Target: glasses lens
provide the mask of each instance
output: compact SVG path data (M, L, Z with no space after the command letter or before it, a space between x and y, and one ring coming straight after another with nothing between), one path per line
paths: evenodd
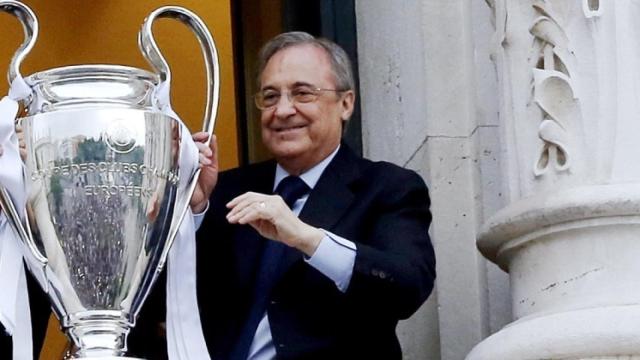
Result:
M260 95L259 93L254 95L254 101L257 108L261 110L265 109L262 98L261 93Z
M298 87L291 91L291 96L294 102L299 103L307 103L314 102L318 97L318 91L314 89L307 87Z
M280 99L280 93L272 91L267 91L256 94L255 98L257 107L260 109L264 109L272 107L276 105Z

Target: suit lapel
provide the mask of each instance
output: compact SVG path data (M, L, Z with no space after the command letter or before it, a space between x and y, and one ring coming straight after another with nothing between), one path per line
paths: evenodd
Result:
M328 230L331 230L336 223L351 204L354 198L354 194L349 186L359 177L360 171L358 167L355 155L343 144L333 160L327 167L321 176L318 182L312 191L300 215L300 219L309 224L318 227Z
M350 206L354 199L354 195L349 186L360 177L360 170L357 165L359 164L358 159L346 145L343 143L340 149L334 158L324 171L316 185L309 196L299 216L301 220L310 225L330 231ZM296 250L290 249L294 251L287 251L283 264L285 269L290 267L293 263L302 258L302 253Z

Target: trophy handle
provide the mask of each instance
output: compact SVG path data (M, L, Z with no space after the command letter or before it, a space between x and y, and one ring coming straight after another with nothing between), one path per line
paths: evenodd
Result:
M184 8L175 6L165 6L153 11L145 20L138 36L139 45L144 56L159 75L161 85L165 82L168 86L171 81L171 72L167 62L161 53L157 45L153 36L152 29L153 22L158 18L170 18L179 20L186 25L190 27L195 34L200 44L203 54L206 66L207 84L207 98L202 129L210 134L213 132L216 118L219 101L219 64L217 52L214 41L204 22L194 13ZM208 145L210 140L206 140Z
M20 66L25 57L31 50L35 44L38 34L38 22L36 17L32 10L24 4L18 1L5 0L0 2L0 11L9 13L16 17L21 22L24 31L25 39L14 55L9 66L8 79L10 84L17 78L21 78ZM41 254L34 242L28 230L21 221L21 217L16 208L8 192L4 186L0 184L0 206L6 217L9 224L20 239L29 249L31 253L37 261L43 265L47 264L47 258Z
M154 11L146 18L138 35L139 46L145 57L158 74L160 80L157 88L168 89L171 81L171 72L167 62L161 53L153 37L152 28L153 22L158 18L170 18L179 20L190 28L195 34L200 44L205 62L207 79L207 98L202 129L210 134L213 133L219 102L219 64L217 52L212 36L203 21L194 13L184 8L175 6L165 6ZM176 205L177 216L175 225L170 228L167 240L167 245L159 259L158 270L162 268L168 256L169 251L189 206L189 201L195 189L200 172L198 168L191 178L185 192L185 203ZM209 145L211 137L205 143Z
M39 26L36 16L30 8L24 4L18 1L4 0L6 1L0 1L0 10L11 14L19 19L23 27L25 37L24 41L15 53L10 64L8 74L8 78L10 85L16 78L21 77L20 68L21 63L34 46L37 39Z

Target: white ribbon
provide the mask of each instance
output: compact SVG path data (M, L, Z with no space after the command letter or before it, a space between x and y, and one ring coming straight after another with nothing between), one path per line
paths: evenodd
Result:
M206 360L210 359L202 330L196 292L196 259L195 226L190 206L183 220L168 256L166 297L167 307L166 321L167 331L167 344L169 359L174 360ZM180 173L178 198L187 190L189 180L199 165L198 150L186 126L180 121L182 127L180 162ZM162 83L156 89L155 95L159 109L164 113L178 120L180 119L171 108L169 87L168 83Z
M0 217L0 289L3 293L0 297L0 321L8 334L12 336L13 360L32 360L32 335L30 311L25 272L23 264L23 255L20 240L8 223L4 213ZM0 157L0 182L10 194L18 212L24 215L26 192L23 171L23 164L20 157L17 137L15 133L15 119L19 108L18 101L24 99L29 96L31 90L22 77L17 77L11 85L9 95L0 100L0 143L3 148L3 153Z

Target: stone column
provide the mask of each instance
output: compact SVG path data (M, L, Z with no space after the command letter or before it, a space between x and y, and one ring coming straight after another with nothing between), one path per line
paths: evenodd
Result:
M502 175L508 204L484 223L477 243L483 255L509 272L514 321L476 346L466 359L640 359L640 40L640 2L631 0L488 0L495 12L495 59L499 81Z
M356 2L363 139L365 155L374 160L386 160L414 170L423 176L430 190L433 221L430 232L436 252L437 272L436 289L424 306L411 318L400 323L398 331L405 360L461 360L482 339L508 321L509 312L501 301L506 284L506 276L481 256L475 246L478 224L483 221L485 213L495 213L499 199L491 201L477 193L482 189L492 195L500 179L480 180L497 173L496 155L500 152L497 137L497 109L494 66L489 60L486 43L491 39L490 11L485 2L476 0L361 0Z

